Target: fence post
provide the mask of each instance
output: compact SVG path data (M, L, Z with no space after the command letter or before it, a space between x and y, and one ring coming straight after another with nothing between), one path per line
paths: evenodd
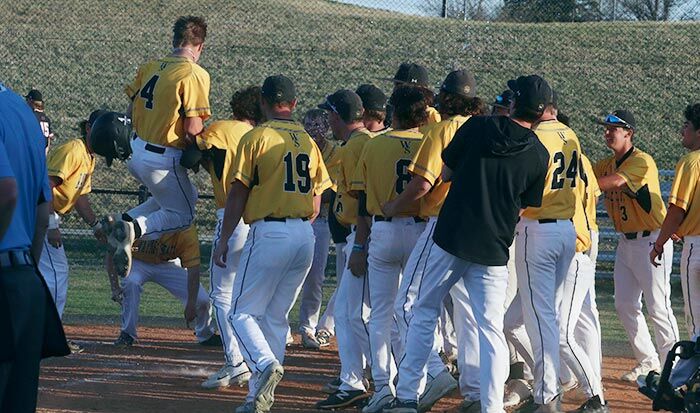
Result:
M443 0L442 3L442 16L443 18L447 18L447 0Z

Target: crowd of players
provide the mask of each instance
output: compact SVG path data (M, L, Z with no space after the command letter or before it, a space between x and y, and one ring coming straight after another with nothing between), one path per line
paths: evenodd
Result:
M136 341L139 300L144 282L157 282L182 301L187 322L195 321L195 333L200 344L223 346L224 366L201 383L206 389L248 383L249 393L237 412L271 411L290 333L288 315L301 292L299 328L303 347L319 350L336 337L341 364L339 377L322 388L328 396L316 404L317 409L332 410L358 406L366 413L427 411L441 398L458 388L464 399L460 412L503 412L508 406L536 412L561 412L561 394L577 387L585 399L577 412L608 412L603 392L601 337L594 283L597 248L596 203L600 193L619 236L614 273L616 307L639 365L621 378L630 382L659 369L672 345L681 338L670 303L672 239L684 238L682 281L689 335L698 338L699 260L692 253L700 235L700 192L695 191L700 175L700 103L685 108L682 145L691 151L680 160L666 211L653 158L634 146L638 126L630 110L616 110L599 121L611 156L591 164L558 104L559 96L542 77L531 75L513 79L490 106L477 96L476 78L467 69L449 72L434 95L424 66L402 63L392 80L394 87L389 97L373 84L335 91L297 123L295 83L283 75L269 76L260 87L249 87L232 94L230 119L204 124L209 117L209 74L198 64L208 28L202 18L189 16L175 21L172 55L143 64L125 90L131 101L126 115L96 110L81 124L83 136L51 149L46 160L53 199L46 239L38 265L61 316L68 286L68 261L60 238L60 217L74 208L110 250L105 260L115 301L122 303L122 325L115 345L130 346ZM130 172L152 196L130 211L97 219L87 198L96 155L127 160ZM208 292L199 282L200 254L194 211L197 195L187 171L201 166L210 174L217 208ZM336 251L337 287L321 315L322 287L331 239ZM38 90L31 90L26 99L34 107L48 143L51 133ZM644 298L657 341L652 341L641 308ZM71 342L74 353L83 350Z

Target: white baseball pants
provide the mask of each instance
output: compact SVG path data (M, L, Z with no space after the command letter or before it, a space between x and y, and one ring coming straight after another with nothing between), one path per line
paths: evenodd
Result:
M343 242L344 243L335 243L336 261L336 286L317 325L316 331L324 330L332 335L335 335L335 318L334 314L335 310L335 304L338 288L342 280L346 263L345 248L347 243Z
M185 306L188 297L187 280L187 270L181 267L178 260L157 264L151 264L135 259L132 263L132 267L128 277L124 278L122 282L123 294L123 300L121 314L121 329L132 337L137 338L137 327L139 316L139 306L144 284L148 282L153 282L163 287ZM200 284L196 304L195 334L199 342L205 341L215 333L211 316L209 299L205 290Z
M316 333L323 296L323 282L325 278L325 272L329 251L330 240L331 236L327 218L318 217L313 223L312 226L315 237L314 255L311 268L302 288L299 316L299 327L301 332L306 332L312 335Z
M38 266L39 270L46 282L57 309L59 316L62 318L66 302L69 277L69 268L67 258L63 244L57 248L49 244L48 240L45 236L44 244Z
M343 266L344 272L336 292L335 313L335 322L339 357L341 364L340 377L341 381L340 390L366 390L363 383L364 368L370 360L369 339L369 330L367 325L370 309L368 282L368 276L355 277L347 267L347 263ZM349 259L355 239L354 231L346 238L345 256Z
M692 340L696 340L700 335L700 236L686 236L684 239L684 246L682 251L681 264L681 283L684 297L685 315L687 329Z
M174 232L189 227L194 219L196 201L198 197L196 189L190 181L187 170L180 165L182 150L150 144L139 138L135 138L131 143L133 153L127 164L129 170L134 177L147 187L152 196L147 202L127 212L141 228L142 232L141 238L148 240L158 239L163 233ZM146 147L163 149L164 153L157 153L146 149Z
M295 302L311 266L313 258L314 240L313 230L309 222L299 219L288 219L284 222L266 222L262 220L254 222L250 225L250 232L244 247L239 264L241 268L234 281L234 297L229 318L238 341L244 358L252 373L247 401L253 400L260 373L274 361L283 365L287 333L289 328L288 315Z
M399 365L399 380L397 388L397 397L401 400L418 400L420 383L427 360L433 347L434 333L443 299L454 285L462 279L470 301L464 304L472 309L478 328L480 365L479 369L480 397L483 412L504 412L503 407L504 386L508 373L508 350L503 332L503 324L505 297L503 293L507 289L508 275L507 266L486 266L469 262L448 253L434 243L428 252L427 264L421 283L418 297L412 309L413 316L410 321L404 357Z
M400 282L410 255L425 227L425 222L415 222L414 217L393 217L391 221L377 221L373 223L368 249L368 275L370 303L371 307L368 325L370 336L370 346L372 373L376 389L392 383L397 371L393 355L402 353L402 344L399 338L398 329L394 315L394 307Z
M210 260L210 278L211 288L209 296L215 313L217 325L221 336L225 360L226 364L239 365L243 360L238 343L228 319L232 301L234 280L238 271L241 254L249 232L249 226L240 220L228 242L228 250L225 269L214 264L213 255L219 243L221 230L223 224L224 208L217 209L217 223L214 233L212 247L212 256Z
M537 220L522 218L516 227L516 263L519 291L526 330L531 341L534 358L534 401L538 404L547 404L559 394L558 387L560 364L560 331L558 322L565 280L575 252L576 234L571 220L562 220L541 223Z
M658 235L658 230L652 232L644 238L640 232L637 239L629 240L623 235L619 237L614 268L615 305L618 316L626 331L637 361L651 365L662 366L670 349L679 339L678 327L671 306L670 297L671 289L670 282L673 248L671 239L665 244L660 267L653 267L649 261L649 252ZM642 310L642 296L654 329L656 341L656 350L652 342Z
M594 280L591 284L590 288L584 299L583 304L577 325L574 334L576 340L587 352L597 375L602 378L602 343L601 328L599 318L599 313L596 302L595 279L596 262L598 252L599 234L595 231L591 231L591 239L592 243L591 247L586 253L591 261L591 265L594 276Z

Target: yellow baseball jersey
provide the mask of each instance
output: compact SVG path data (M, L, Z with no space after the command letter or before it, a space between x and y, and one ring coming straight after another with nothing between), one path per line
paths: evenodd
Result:
M243 215L244 221L250 223L266 217L285 218L310 218L313 214L313 197L321 194L332 185L319 148L300 123L290 120L275 119L259 125L242 137L234 163L232 178L241 182L249 188L250 192Z
M55 211L61 214L66 214L71 210L80 196L91 192L91 177L95 167L95 159L93 155L89 153L86 145L83 139L73 139L54 148L49 154L47 158L47 163L48 175L57 177L62 179L62 183L53 189L53 207Z
M135 131L140 138L154 144L182 148L186 146L185 141L184 118L189 117L200 117L205 121L211 114L209 101L210 79L208 72L187 57L166 57L161 59L150 61L139 68L133 82L125 87L125 91L133 102L132 121Z
M617 162L614 156L599 161L594 168L596 177L600 179L605 176L616 174L623 178L629 188L605 191L605 205L608 213L617 231L622 233L657 230L665 219L666 209L661 194L657 167L652 157L646 153L634 147Z
M137 239L132 248L132 255L134 259L153 264L158 264L167 262L179 258L180 264L183 268L195 267L200 265L200 249L196 224L186 229L178 232L166 234L155 240L146 240Z
M600 194L600 190L591 164L589 160L585 155L581 155L581 166L585 177L584 184L576 187L577 199L573 218L573 222L577 236L576 249L577 252L584 252L589 250L591 246L591 241L590 230L598 231L596 220L596 202L597 198Z
M210 149L214 148L210 160L207 164L207 170L210 174L213 187L215 202L217 209L224 208L231 182L231 168L237 151L238 145L242 137L253 128L252 125L242 121L234 120L222 120L213 123L208 127L197 138L197 142L200 149Z
M381 205L395 198L400 194L411 179L408 169L420 146L424 134L414 130L394 130L375 137L366 142L352 180L350 189L354 191L364 191L366 195L366 204L368 213L372 215L382 215ZM420 212L420 202L415 202L399 213L398 216L418 216Z
M688 153L681 158L677 164L675 170L675 177L673 182L669 199L669 203L681 208L686 212L686 216L678 229L676 233L679 237L700 235L700 190L697 190L700 179L700 151L696 150Z
M540 122L534 130L540 141L548 151L550 156L541 206L536 208L530 207L525 209L521 216L534 220L545 219L571 219L574 214L576 199L576 188L582 184L579 171L581 150L579 141L575 133L567 126L555 120Z
M338 221L345 226L354 225L357 223L358 208L358 200L349 194L353 177L365 145L374 135L366 129L362 128L353 131L348 139L343 145L338 148L335 158L331 160L332 168L336 168L337 188L337 194L333 207L333 211Z
M442 181L441 176L443 164L441 155L443 151L451 141L458 129L468 120L469 116L458 116L451 117L432 125L426 131L420 146L408 169L411 174L420 176L427 180L432 186L430 192L420 199L420 216L427 217L438 216L440 210L449 190L450 183Z

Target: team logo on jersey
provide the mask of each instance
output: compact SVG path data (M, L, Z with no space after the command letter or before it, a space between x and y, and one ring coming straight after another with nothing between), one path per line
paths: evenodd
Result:
M295 133L290 133L290 135L292 139L294 146L298 148L299 146L300 148L299 136Z
M403 141L400 141L405 154L410 154L411 152L411 142L401 140Z
M567 142L567 140L566 136L563 132L560 132L558 133L559 137L563 140L561 141Z

